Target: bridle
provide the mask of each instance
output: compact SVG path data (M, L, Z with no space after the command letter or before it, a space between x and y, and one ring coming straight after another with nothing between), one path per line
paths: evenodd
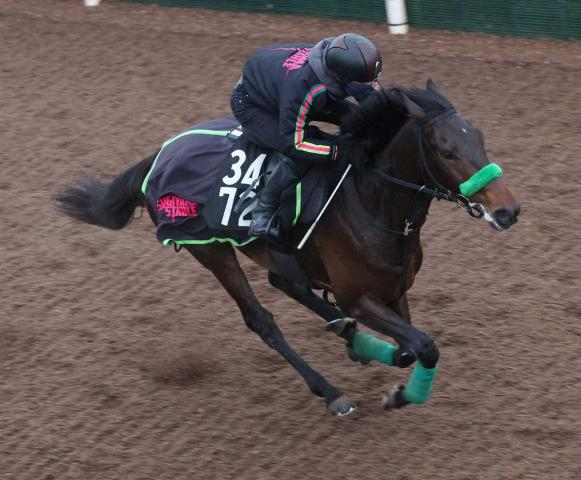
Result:
M385 182L398 185L415 191L419 194L428 195L435 199L453 202L475 218L480 218L485 215L486 211L484 206L478 203L470 202L468 196L453 192L443 186L435 177L430 168L424 149L425 144L433 155L438 155L433 149L425 136L425 130L443 118L447 118L457 113L454 109L449 109L443 112L417 124L415 128L415 132L417 147L419 153L421 173L424 184L420 185L387 174L375 168L371 169L379 178ZM399 235L401 239L401 252L402 280L400 288L400 296L404 295L408 287L409 257L408 252L409 246L406 240L409 234L420 230L425 222L426 218L415 226L406 218L403 230L388 230L394 234Z
M428 195L438 200L444 200L456 203L461 208L475 218L481 218L485 213L485 208L482 204L471 202L467 196L453 192L443 186L435 177L429 167L428 161L424 149L424 144L428 147L433 155L437 155L425 136L424 130L444 118L447 118L457 113L454 109L449 109L433 117L419 123L415 128L416 141L419 154L423 185L416 184L387 174L375 168L371 170L381 179L388 183L395 184L415 191L422 194Z

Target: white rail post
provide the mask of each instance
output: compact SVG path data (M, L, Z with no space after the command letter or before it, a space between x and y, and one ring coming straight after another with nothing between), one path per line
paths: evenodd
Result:
M98 6L100 4L101 0L84 0L84 2L85 6L90 7L94 6Z
M409 29L408 21L405 3L405 0L385 0L386 11L390 34L404 34L408 33Z

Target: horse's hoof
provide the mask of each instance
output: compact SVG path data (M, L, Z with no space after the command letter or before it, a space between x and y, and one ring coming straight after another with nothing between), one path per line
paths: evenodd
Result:
M332 321L327 324L326 330L334 332L336 335L341 336L348 328L356 326L356 320L352 318L348 317L343 317L345 318L340 318Z
M355 352L352 348L348 347L347 348L347 354L350 360L354 363L358 365L365 365L369 364L371 360L368 358L360 355Z
M403 397L403 393L404 385L400 384L395 384L390 390L388 394L383 396L381 403L382 408L385 410L395 409L400 408L410 403Z
M344 416L348 415L353 412L357 409L357 404L346 395L341 395L341 396L332 401L327 407L328 411L335 416Z

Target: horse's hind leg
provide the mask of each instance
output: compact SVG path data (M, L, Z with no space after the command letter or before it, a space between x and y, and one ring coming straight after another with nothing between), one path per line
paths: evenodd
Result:
M345 415L355 410L355 404L337 388L327 382L325 378L313 369L289 346L275 322L271 313L258 302L238 262L233 248L229 245L216 243L209 245L187 245L186 249L205 267L211 271L230 295L237 303L246 324L251 330L258 334L265 343L277 351L300 373L313 393L325 399L329 411L334 415Z
M356 321L348 316L337 307L322 299L309 288L292 282L271 271L268 278L271 285L280 290L321 317L328 322L328 329L332 331L347 341L347 352L349 357L353 362L365 365L371 360L355 353L351 345L351 341L357 331Z

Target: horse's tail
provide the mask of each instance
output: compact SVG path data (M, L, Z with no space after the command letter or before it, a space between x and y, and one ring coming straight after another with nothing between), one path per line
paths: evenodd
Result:
M142 184L154 160L156 154L143 160L116 177L109 183L98 178L90 176L82 178L71 184L63 186L54 196L60 211L80 222L91 224L114 230L122 229L131 222L136 206L145 206L145 199L141 191Z

